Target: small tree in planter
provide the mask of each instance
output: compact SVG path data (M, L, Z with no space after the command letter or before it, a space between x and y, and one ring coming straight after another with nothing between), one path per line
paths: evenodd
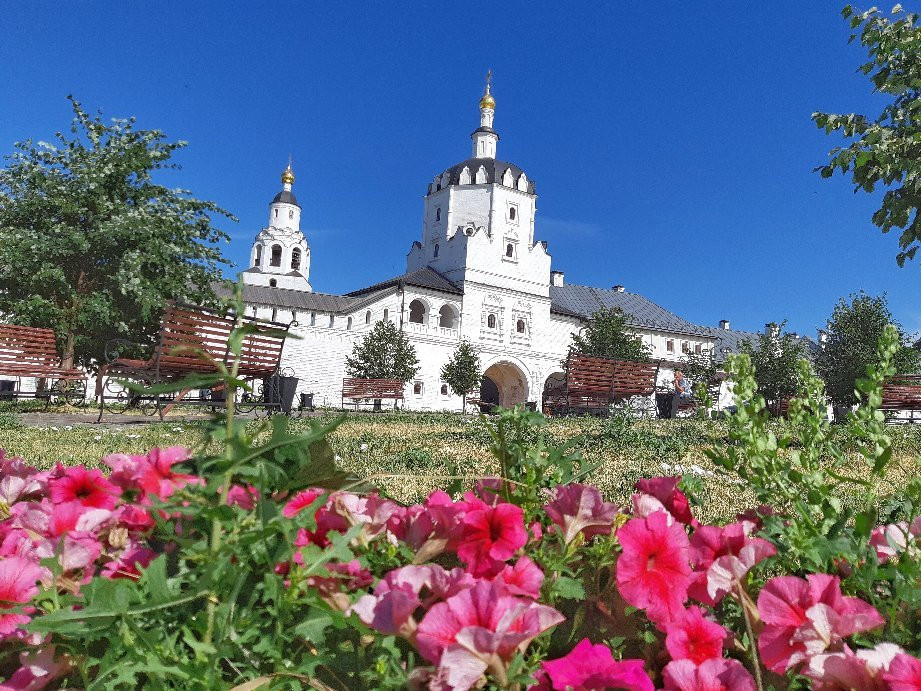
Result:
M481 379L479 356L475 348L466 340L462 340L450 359L443 367L441 371L441 377L448 385L453 393L462 397L462 410L466 411L466 396L480 385Z
M648 359L650 355L649 347L630 331L627 317L620 309L604 308L593 313L582 334L572 334L572 348L578 352L587 355L613 359L639 361Z
M346 372L352 377L370 379L391 379L405 382L415 377L419 369L419 362L414 348L410 343L406 335L390 321L382 321L377 323L363 340L355 344L352 354L346 358Z
M865 376L867 366L876 361L877 343L887 324L894 323L884 296L872 296L860 292L851 296L850 303L841 297L828 324L827 339L823 349L816 359L816 369L825 382L828 394L832 401L839 406L850 407L856 403L855 382ZM908 342L900 327L896 325L901 346L892 360L898 374L917 372L921 353L908 346Z
M756 370L756 379L759 393L769 402L775 403L779 407L781 401L794 395L802 383L802 379L798 364L801 359L808 359L809 354L804 342L791 332L783 333L784 322L776 326L772 332L759 334L757 342L744 341L740 352L748 354Z

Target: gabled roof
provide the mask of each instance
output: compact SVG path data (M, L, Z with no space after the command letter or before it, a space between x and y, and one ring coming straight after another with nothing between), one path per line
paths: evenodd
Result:
M395 277L368 287L347 293L348 296L359 296L370 292L398 286L402 280L403 285L426 288L452 294L463 294L463 290L440 273L429 266L424 268Z
M639 294L600 289L587 286L567 284L560 286L550 285L551 311L589 319L593 313L602 308L609 308L619 309L627 315L629 323L634 326L685 334L711 337L713 329L693 324L681 318Z
M314 311L335 314L342 314L356 311L373 302L388 291L379 291L368 293L359 297L343 296L275 287L243 284L243 298L246 303L298 311ZM220 296L230 296L232 288L226 283L215 284L215 292Z

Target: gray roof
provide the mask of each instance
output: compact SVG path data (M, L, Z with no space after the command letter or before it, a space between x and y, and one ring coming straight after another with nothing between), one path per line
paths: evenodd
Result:
M470 175L473 180L482 165L486 173L486 183L500 183L506 169L510 169L515 183L524 171L515 164L490 158L472 158L463 161L443 171L449 175L449 185L458 185L462 171L465 167L469 168ZM528 193L535 194L536 189L534 181L529 179L527 185ZM429 187L429 194L436 191L437 185L433 182Z
M244 284L243 289L243 298L246 303L256 304L287 309L294 311L313 311L336 314L348 313L360 309L364 306L373 302L386 291L379 291L358 297L343 296L274 287ZM228 296L233 291L228 283L215 284L215 290L219 296Z
M356 296L396 286L402 281L404 285L426 288L442 292L454 294L463 294L463 290L440 273L429 266L424 268L398 276L365 288L350 292L347 296Z
M618 309L626 314L631 325L670 332L710 337L714 329L690 323L644 297L638 294L601 289L585 286L567 284L560 286L550 285L551 310L557 313L575 315L587 319L600 308Z
M283 203L292 204L299 207L298 201L291 191L283 190L273 198L272 203Z

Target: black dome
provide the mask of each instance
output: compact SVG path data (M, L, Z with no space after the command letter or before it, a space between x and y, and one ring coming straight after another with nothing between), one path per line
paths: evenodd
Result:
M486 171L486 183L500 183L507 169L511 171L513 179L516 185L519 177L524 173L517 165L511 163L490 158L470 158L449 168L445 172L449 176L448 185L458 185L460 176L465 167L470 171L471 179L474 179L481 165ZM535 195L535 184L533 180L528 179L527 186L527 192ZM429 195L437 190L437 182L429 185ZM439 178L443 177L443 173Z
M292 204L299 207L298 201L291 191L284 190L280 192L273 198L272 203L283 203Z

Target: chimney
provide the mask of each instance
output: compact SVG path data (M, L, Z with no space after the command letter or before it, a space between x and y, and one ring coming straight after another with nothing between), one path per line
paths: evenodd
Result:
M765 323L765 327L764 332L766 336L775 337L779 336L779 326L773 322Z
M818 329L817 334L817 338L818 344L823 348L827 342L827 332L823 329Z
M551 285L556 286L564 286L564 271L550 271L550 279Z
M620 293L624 292L624 286L622 285L614 285L612 288L613 291Z
M720 319L719 325L720 329L725 330L730 330L730 321L725 319L721 320Z

